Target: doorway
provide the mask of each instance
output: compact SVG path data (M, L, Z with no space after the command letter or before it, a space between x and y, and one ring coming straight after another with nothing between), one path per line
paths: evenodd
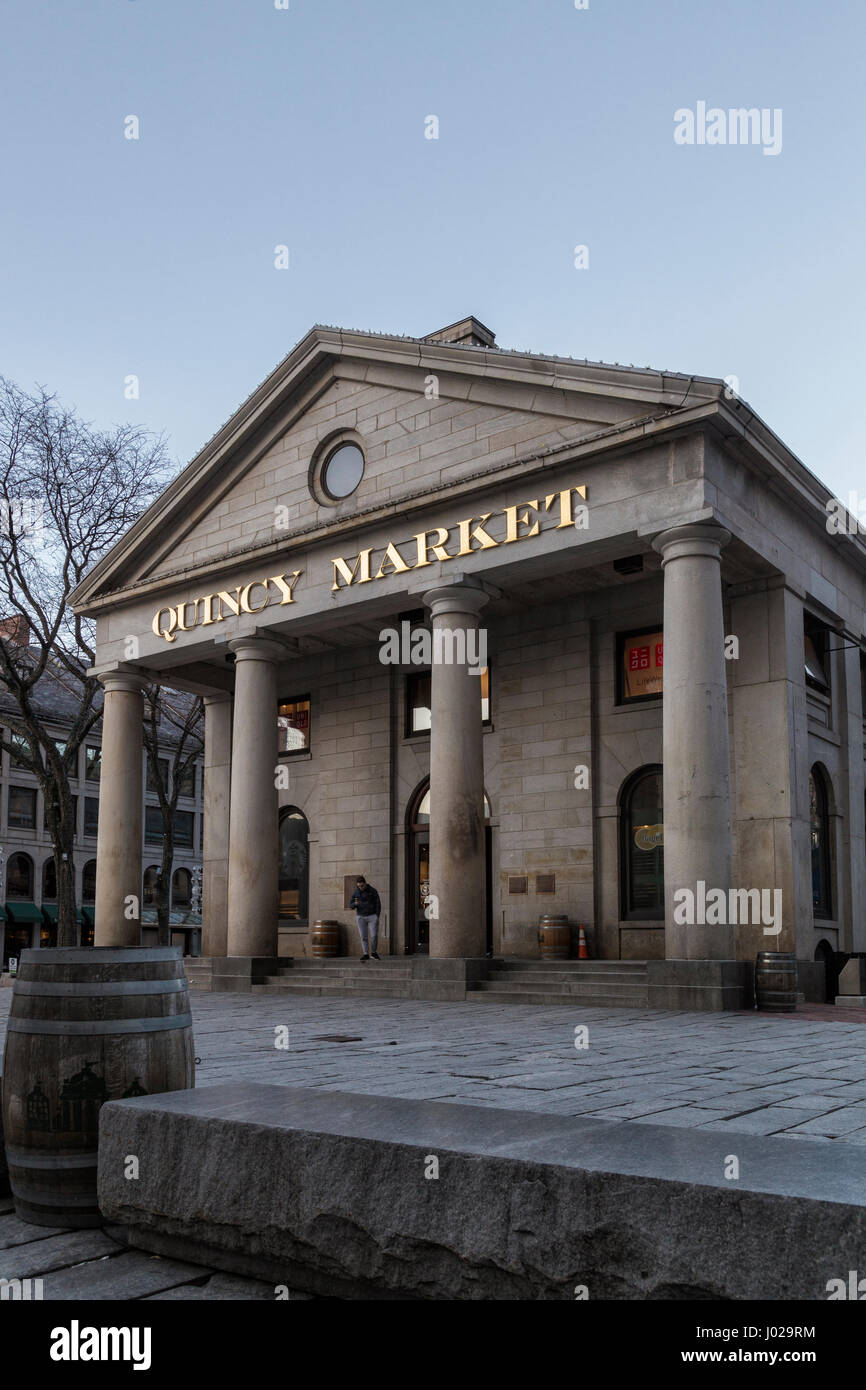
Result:
M429 827L430 817L430 794L429 779L425 779L410 801L407 816L407 888L405 954L429 954L430 938L430 920L428 916L430 893ZM485 840L484 909L486 952L492 955L492 838L489 800L484 794Z

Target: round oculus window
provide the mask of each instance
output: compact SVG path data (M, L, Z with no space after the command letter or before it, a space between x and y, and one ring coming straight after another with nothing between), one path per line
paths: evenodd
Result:
M349 496L357 489L363 477L365 462L363 451L355 443L345 443L338 446L326 459L320 475L321 487L328 497L335 500L340 500Z

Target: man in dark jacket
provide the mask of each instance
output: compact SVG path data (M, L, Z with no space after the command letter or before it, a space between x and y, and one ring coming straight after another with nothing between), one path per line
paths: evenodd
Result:
M381 959L377 953L378 923L381 910L380 898L375 888L368 884L363 876L358 876L355 889L350 901L350 910L355 910L357 914L357 924L362 946L361 962L367 962L371 957L376 960Z

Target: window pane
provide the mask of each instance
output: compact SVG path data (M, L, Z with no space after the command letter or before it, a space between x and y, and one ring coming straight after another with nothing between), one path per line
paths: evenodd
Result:
M145 806L145 842L161 844L164 832L163 817L159 807Z
M176 908L189 907L191 900L191 875L187 869L181 868L174 872L172 885L172 906Z
M98 825L99 803L98 798L90 797L84 797L84 834L96 836L98 829Z
M164 758L158 758L159 772L163 787L167 786L169 765L168 760ZM158 790L156 781L153 775L150 760L148 757L147 762L147 790L155 792Z
M54 901L57 897L56 866L53 857L45 862L43 869L43 884L42 893L43 901Z
M184 811L176 811L174 819L174 840L176 845L182 847L193 847L194 816L192 812Z
M101 770L101 748L88 746L86 749L85 764L85 774L86 780L95 781L99 781Z
M281 753L307 751L310 747L310 701L309 697L283 701L278 705L278 748Z
M91 903L95 902L96 870L96 860L90 860L84 866L82 884L82 903Z
M8 826L16 828L36 828L36 790L27 788L10 786L9 791L8 814Z
M23 755L29 758L29 749L26 739L21 735L10 731L10 742L14 748L20 749ZM23 759L18 757L14 754L10 754L10 768L23 768L27 769L28 764Z
M664 911L664 872L662 774L651 773L639 779L630 792L627 806L625 855L627 862L627 911L637 917L656 918L662 916Z
M279 827L279 917L305 921L308 915L308 823L303 814L294 808L281 813Z
M407 732L411 734L431 731L431 673L428 671L410 674L407 678Z
M483 667L480 677L482 713L482 720L485 724L490 722L490 676L489 667Z
M333 498L339 499L350 495L358 486L364 473L364 456L359 447L353 444L344 444L337 448L325 464L322 475L322 484L326 492Z
M183 796L195 797L196 766L195 763L191 763L179 776L179 794Z
M16 854L10 857L7 872L7 885L6 894L8 899L31 900L33 896L33 866L28 856L21 854Z

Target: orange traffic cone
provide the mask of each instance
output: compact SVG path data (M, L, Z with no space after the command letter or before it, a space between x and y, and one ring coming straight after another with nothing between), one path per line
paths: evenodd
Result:
M584 927L580 924L579 928L578 959L590 959L589 955Z

